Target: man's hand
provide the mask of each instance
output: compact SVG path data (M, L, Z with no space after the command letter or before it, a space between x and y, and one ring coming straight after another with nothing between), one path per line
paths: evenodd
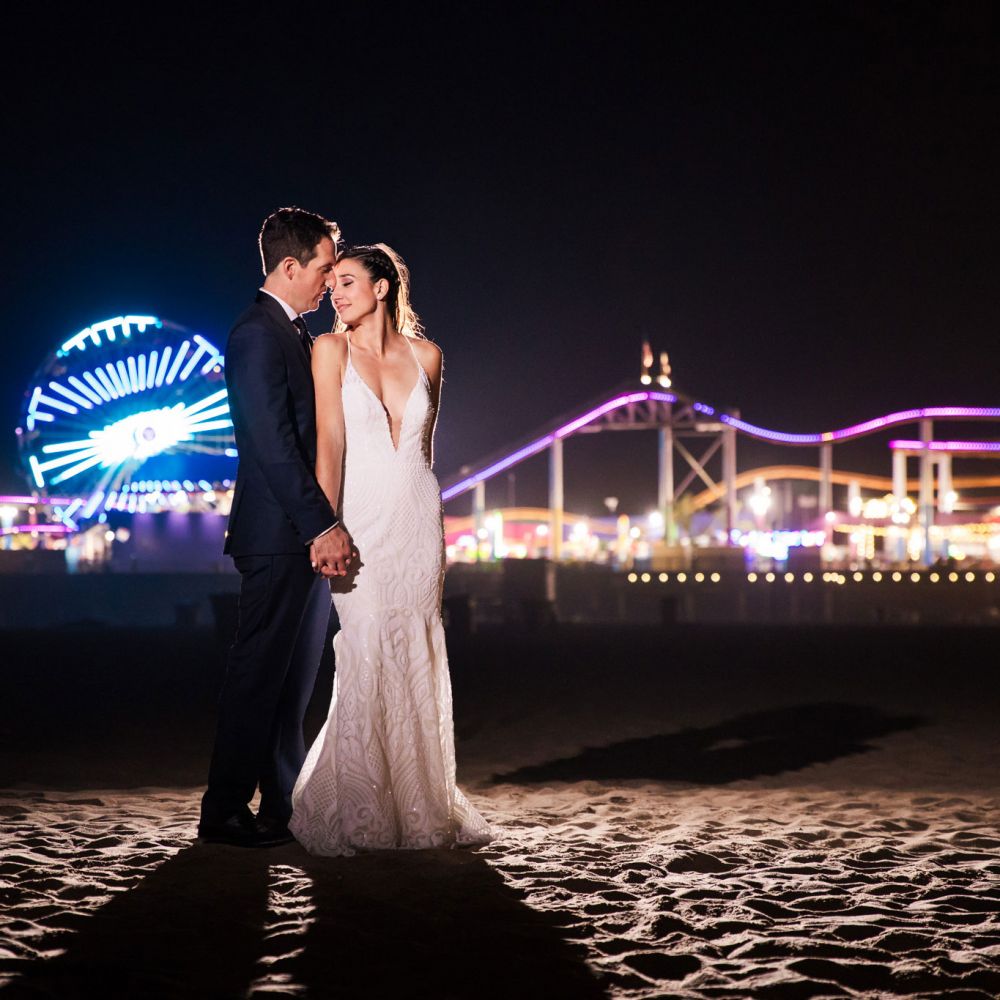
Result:
M355 555L353 542L349 534L340 524L318 538L310 545L310 560L315 571L328 578L346 575Z

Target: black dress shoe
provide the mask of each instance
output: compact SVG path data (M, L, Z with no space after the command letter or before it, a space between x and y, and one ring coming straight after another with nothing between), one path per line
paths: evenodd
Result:
M204 843L220 843L243 847L261 847L270 845L262 842L255 818L249 809L245 810L230 817L222 823L212 823L200 822L198 829L198 837Z
M294 841L294 837L288 828L287 820L273 818L258 814L255 821L256 828L261 841L261 846L276 846Z

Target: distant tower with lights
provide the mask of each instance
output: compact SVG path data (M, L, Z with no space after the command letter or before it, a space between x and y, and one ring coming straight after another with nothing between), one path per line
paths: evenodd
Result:
M669 388L672 384L669 357L667 352L659 352L659 372L654 376L652 371L654 364L654 353L648 340L642 343L640 383L644 385L656 384L663 388Z

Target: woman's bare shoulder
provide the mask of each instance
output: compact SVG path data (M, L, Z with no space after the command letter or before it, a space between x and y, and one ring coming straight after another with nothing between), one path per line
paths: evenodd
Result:
M330 332L316 336L312 346L312 355L314 359L320 358L327 363L345 358L347 354L347 340L345 334L338 332Z
M439 346L432 341L422 338L413 338L411 342L419 360L425 368L440 367L442 363L442 352Z
M342 334L331 332L319 336L313 341L311 360L311 365L314 382L317 387L329 385L340 385L343 379L348 357L346 337Z
M344 370L347 366L347 338L341 333L322 333L313 341L312 362L313 373L335 371L339 372L342 379Z

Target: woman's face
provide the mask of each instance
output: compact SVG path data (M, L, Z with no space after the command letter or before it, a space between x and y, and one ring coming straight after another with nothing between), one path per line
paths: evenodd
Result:
M355 259L345 259L338 262L335 267L336 281L332 295L333 304L341 321L350 326L356 325L363 317L374 313L377 307L378 301L376 285L361 262Z

